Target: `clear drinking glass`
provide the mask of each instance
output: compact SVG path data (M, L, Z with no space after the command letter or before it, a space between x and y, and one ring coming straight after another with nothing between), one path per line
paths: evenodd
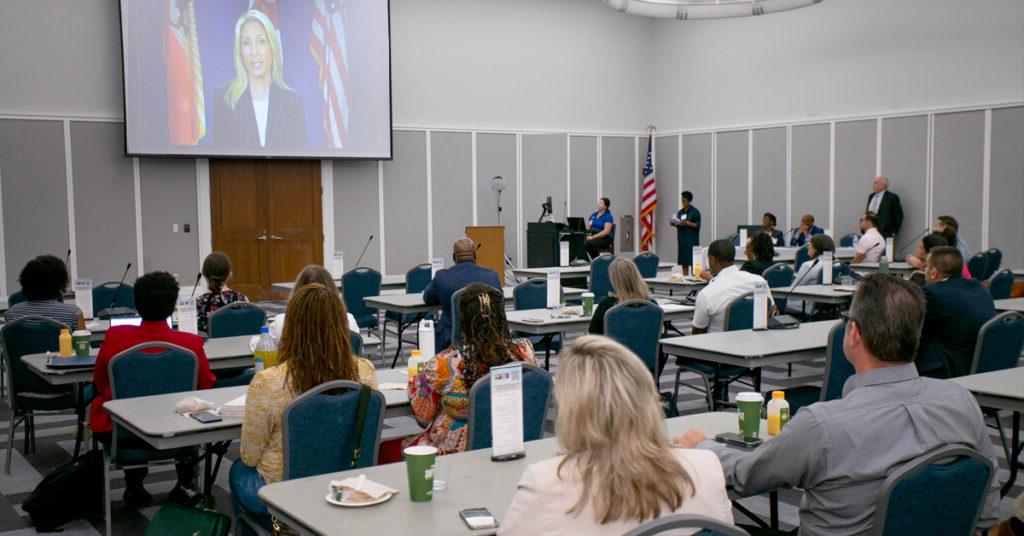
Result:
M453 456L450 455L436 456L433 477L433 491L443 491L448 489L448 482L451 469Z
M840 276L839 281L840 285L845 286L850 286L853 284L853 280L852 276L847 275L844 275Z

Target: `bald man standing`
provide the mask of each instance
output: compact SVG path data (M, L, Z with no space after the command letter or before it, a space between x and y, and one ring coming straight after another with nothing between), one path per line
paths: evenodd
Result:
M429 305L440 305L442 309L441 319L435 323L435 351L440 352L451 344L452 319L451 300L453 294L473 282L477 282L489 285L501 291L501 285L497 272L476 264L476 246L471 239L463 237L456 240L453 245L453 260L456 264L449 268L438 270L431 282L425 289L423 293L424 302Z
M888 191L889 183L888 179L882 175L873 179L873 192L867 200L866 211L878 215L879 224L878 229L884 238L893 237L899 232L903 218L903 212L899 196Z

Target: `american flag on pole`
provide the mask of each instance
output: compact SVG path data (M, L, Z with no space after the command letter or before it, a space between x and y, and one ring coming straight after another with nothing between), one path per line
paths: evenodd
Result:
M349 80L345 22L343 14L342 0L315 0L310 50L319 67L319 84L323 101L323 114L322 123L330 147L335 148L347 147L347 131L349 123L349 109L348 96Z
M165 13L167 17L164 27L164 59L167 71L167 103L169 136L171 143L178 145L194 145L206 134L204 91L193 0L167 0Z
M655 235L656 237L654 214L657 204L656 184L654 166L652 155L652 149L653 133L649 133L646 163L642 171L643 181L640 216L641 230L641 251L649 251L653 249Z

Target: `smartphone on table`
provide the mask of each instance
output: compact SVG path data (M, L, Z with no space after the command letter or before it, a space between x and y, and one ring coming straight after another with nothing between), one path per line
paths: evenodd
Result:
M190 416L194 419L202 423L206 424L210 423L221 422L222 418L218 415L209 411L205 411L198 413L191 413Z
M459 514L470 529L476 530L481 529L494 528L498 525L493 515L485 508L469 508L460 511Z

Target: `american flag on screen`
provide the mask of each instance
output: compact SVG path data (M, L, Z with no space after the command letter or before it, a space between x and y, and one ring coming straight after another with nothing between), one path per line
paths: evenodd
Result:
M167 0L165 4L166 23L164 27L164 58L167 71L167 100L169 136L171 143L178 145L194 145L206 134L205 115L204 90L193 0Z
M316 0L314 9L310 50L319 67L319 84L323 101L323 114L322 123L330 147L335 148L347 147L347 131L349 123L349 108L348 97L349 79L345 21L343 13L343 2L339 0Z
M656 184L654 166L652 156L652 149L653 133L649 134L646 163L642 171L643 181L640 217L641 228L641 251L649 251L653 249L656 234L655 229L654 214L657 204Z

